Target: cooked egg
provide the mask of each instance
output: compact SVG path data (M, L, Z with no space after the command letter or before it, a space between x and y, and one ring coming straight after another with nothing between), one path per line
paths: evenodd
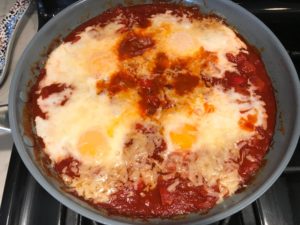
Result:
M197 128L189 124L186 124L174 131L171 131L170 133L170 137L172 142L179 150L183 150L188 151L192 148L192 145L196 142L197 138Z
M99 130L95 129L96 130L90 130L86 132L79 137L78 146L79 151L81 155L86 157L93 158L96 162L98 158L102 158L109 154L110 150L110 148L105 137Z
M184 16L180 18L168 12L152 16L150 25L144 28L133 26L130 32L142 35L140 41L138 35L127 37L128 33L119 31L126 26L117 19L103 26L90 26L79 34L80 39L73 43L63 43L50 54L46 64L46 76L39 84L39 91L52 84L65 84L73 88L50 94L47 98L39 97L38 104L41 110L47 115L46 119L35 117L37 135L42 138L45 144L45 150L54 164L69 156L81 162L81 177L68 182L78 193L97 202L104 202L109 200L108 196L116 190L117 183L135 182L135 187L140 179L146 179L145 183L151 183L151 188L156 186L159 169L151 170L152 165L136 167L130 174L132 164L124 159L124 148L131 146L141 162L147 153L138 150L137 141L133 143L133 139L141 137L143 145L152 147L152 157L162 157L162 161L167 159L173 153L195 153L201 158L193 163L194 169L188 173L200 173L204 181L211 186L219 182L230 193L235 193L241 180L236 165L227 163L230 159L239 157L239 149L235 146L240 140L249 139L254 135L256 126L267 127L267 117L264 103L255 93L255 89L250 82L249 96L242 95L231 89L226 90L220 86L205 87L199 76L222 79L226 71L238 72L235 64L227 60L226 53L237 55L240 51L247 52L247 46L229 26L214 18L205 18L201 20L192 20ZM174 91L172 81L179 73L189 74L183 77L182 82L188 77L193 77L196 84L192 83L193 89L180 92ZM129 44L124 50L136 51L121 57L119 53L120 45L125 38ZM165 76L165 80L172 82L165 85L148 83L158 76ZM154 107L156 111L149 115L141 112L141 103ZM157 64L158 55L164 55L163 67L153 74ZM118 77L111 85L111 80L118 72L132 77L130 81ZM136 128L136 124L141 124L140 132L129 140L128 136ZM144 124L154 124L161 129L156 129L141 126ZM157 150L163 151L162 155L155 155ZM142 100L141 93L147 97ZM177 66L183 60L185 64ZM65 104L58 104L66 99ZM132 39L138 42L132 44ZM147 138L154 139L149 142ZM220 196L225 195L225 190ZM168 104L168 100L173 104Z
M213 73L207 72L206 75L219 78L223 77L225 71L236 71L235 65L227 60L226 53L231 53L234 55L238 54L243 49L247 49L246 45L239 39L233 30L221 22L213 18L209 18L198 21L196 20L191 22L190 19L186 18L175 17L169 12L155 16L151 19L152 25L148 30L149 33L153 33L154 38L158 43L157 48L166 53L171 58L176 58L192 56L202 48L206 51L216 53L218 57L218 61L214 65L217 69Z

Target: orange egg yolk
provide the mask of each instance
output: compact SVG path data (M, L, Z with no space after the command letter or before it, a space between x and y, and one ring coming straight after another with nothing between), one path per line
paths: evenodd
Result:
M78 147L81 154L81 155L89 157L94 157L100 154L100 155L104 155L108 150L108 146L104 136L103 135L100 131L95 130L91 130L86 132L79 138Z
M194 126L186 124L178 130L170 132L170 137L173 143L181 150L190 150L192 146L195 142L197 138L196 132L197 130Z

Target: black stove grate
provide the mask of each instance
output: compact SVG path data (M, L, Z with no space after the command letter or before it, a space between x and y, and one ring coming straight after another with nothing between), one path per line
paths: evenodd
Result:
M27 170L14 147L12 153L7 176L0 213L0 225L76 225L101 225L98 223L88 219L72 211L57 201L46 192L34 179ZM215 223L212 225L296 225L300 224L300 158L300 144L298 144L296 151L290 163L281 176L276 182L265 194L252 204L241 211L221 221ZM275 34L280 39L290 55L296 67L297 71L300 71L300 2L296 0L241 0L236 2L246 8L253 13L265 23ZM50 18L63 8L75 0L49 1L39 0L37 5L39 14L39 28Z

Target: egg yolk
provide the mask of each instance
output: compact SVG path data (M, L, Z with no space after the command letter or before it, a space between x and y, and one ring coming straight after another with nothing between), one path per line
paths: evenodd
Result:
M108 133L109 137L113 137L116 129L120 124L127 120L127 121L131 119L136 117L137 115L137 114L136 110L132 109L127 109L129 110L126 110L119 116L114 119L108 127L107 130L107 135Z
M173 143L181 150L190 150L192 146L195 142L197 138L196 132L197 130L194 126L186 124L180 129L176 131L171 131L170 133L170 137Z
M177 55L184 56L186 56L194 54L197 50L198 49L194 47L198 44L196 43L195 42L195 38L194 38L190 35L184 32L176 32L172 34L167 41L167 46L170 48L169 51L173 52Z
M106 140L105 139L105 138L101 132L96 130L92 130L85 132L79 139L78 145L79 151L81 154L81 155L89 157L94 157L98 155L104 155L108 150L108 145Z
M207 103L204 103L204 109L205 113L211 113L215 111L215 106L211 104Z

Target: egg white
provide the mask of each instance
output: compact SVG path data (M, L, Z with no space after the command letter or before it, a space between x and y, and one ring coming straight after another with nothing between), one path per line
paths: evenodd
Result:
M61 83L72 87L72 91L67 89L62 92L53 94L44 99L40 97L37 102L44 113L48 114L46 119L36 117L35 121L37 133L43 140L45 144L45 151L53 162L58 162L65 158L70 156L80 161L84 168L104 168L107 174L95 177L84 171L80 181L75 179L73 184L79 193L85 193L88 198L93 198L100 202L107 201L114 187L109 186L107 175L112 171L121 171L126 166L122 153L127 136L137 122L141 123L145 119L140 113L138 105L139 99L135 90L128 91L112 98L106 92L98 94L96 84L98 80L108 81L121 68L128 68L131 63L136 63L139 76L150 77L156 53L165 52L170 60L176 60L195 55L200 48L217 55L217 60L213 66L214 70L202 71L207 76L219 78L224 77L225 71L237 71L235 64L227 60L226 53L236 55L241 51L246 52L247 46L236 34L232 29L222 22L213 18L207 18L200 21L177 17L168 12L163 14L154 15L151 19L151 25L143 30L144 35L151 35L155 42L155 46L147 51L144 55L122 62L118 56L118 45L125 34L118 31L123 27L117 20L102 27L95 26L89 27L79 34L80 39L74 43L63 43L50 54L46 64L46 76L40 83L40 89L55 83ZM182 151L196 152L203 158L196 166L209 185L214 185L219 180L232 194L237 190L240 180L236 165L228 165L226 161L238 157L239 149L235 146L240 140L247 139L253 136L254 132L245 131L239 126L238 121L249 114L256 113L258 118L255 126L267 127L264 105L252 87L250 96L246 97L231 90L224 91L221 87L217 86L201 94L195 94L187 97L186 104L181 104L174 110L158 113L157 123L163 128L163 136L167 146L164 158L173 152ZM103 140L103 145L97 145L97 152L92 155L80 149L80 141L85 134L92 131L96 131L100 134L99 139ZM182 149L171 139L171 133L184 133L187 126L192 128L191 132L195 140L189 149ZM204 105L207 101L215 109L211 112L205 112ZM62 106L58 104L65 96L69 100ZM142 28L133 27L138 31Z

